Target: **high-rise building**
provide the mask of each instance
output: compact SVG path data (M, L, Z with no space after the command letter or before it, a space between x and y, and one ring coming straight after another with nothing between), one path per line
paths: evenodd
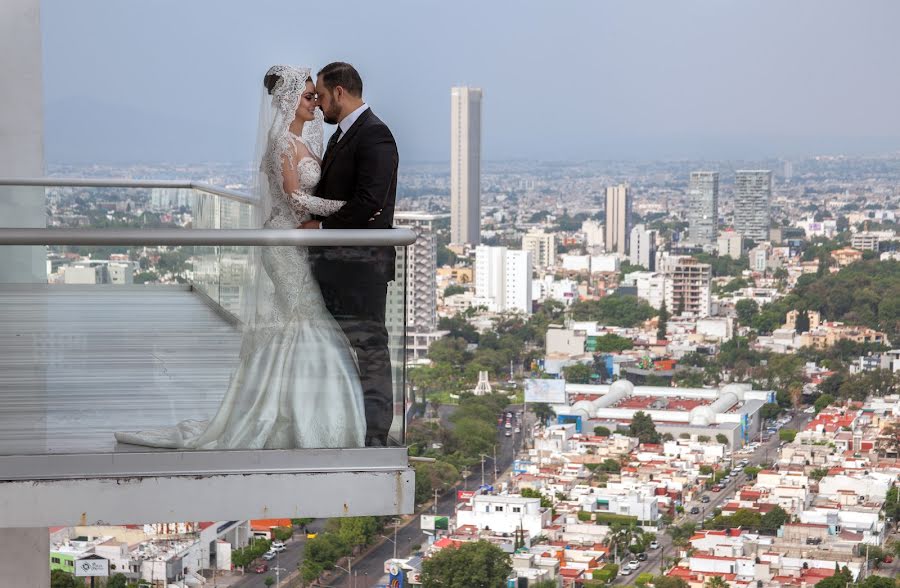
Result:
M463 86L451 88L451 243L477 245L480 241L481 119L482 89Z
M512 311L531 314L532 302L532 251L509 250L505 247L481 246L476 247L475 276L476 298L486 301L490 309L496 312Z
M585 244L589 251L594 248L602 248L605 242L604 233L604 225L595 220L586 220L582 222L581 232L584 234Z
M396 279L389 284L386 311L386 322L390 333L399 333L406 332L406 360L417 360L425 357L431 344L446 333L437 331L437 294L436 267L437 245L434 230L434 222L447 216L418 212L396 212L394 218L396 227L410 228L417 233L417 241L406 247L397 247ZM392 354L397 347L399 358L400 340L390 342Z
M533 256L531 251L525 250L510 250L506 252L505 310L523 313L530 316L532 310L532 286Z
M690 242L699 245L715 245L718 232L718 198L719 176L718 172L700 171L691 172L688 193L688 215Z
M528 232L523 238L522 243L522 249L527 250L532 252L532 257L535 267L545 268L555 266L556 262L556 251L555 234L540 231Z
M656 247L656 231L648 230L642 223L634 227L630 233L629 248L629 260L632 265L639 265L650 271L655 271Z
M621 259L628 255L628 240L631 228L632 204L630 189L625 184L606 188L606 230L605 247L608 252L616 252Z
M768 231L770 219L770 205L772 182L772 172L768 170L740 170L736 172L735 183L734 226L736 231L740 233L745 237L758 242L768 240Z
M743 236L737 232L728 230L722 233L717 240L717 254L722 257L727 256L737 260L741 258L743 254Z
M665 300L667 308L675 317L684 314L699 318L710 316L711 311L711 265L699 262L691 257L680 256L670 260L665 285Z

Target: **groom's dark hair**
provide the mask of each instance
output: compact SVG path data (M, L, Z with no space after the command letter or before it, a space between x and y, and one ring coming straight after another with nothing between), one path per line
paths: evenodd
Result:
M333 91L335 87L340 86L351 95L358 98L362 96L363 88L362 80L358 72L351 64L343 62L334 62L327 65L320 70L317 75L322 77L323 84L329 91Z

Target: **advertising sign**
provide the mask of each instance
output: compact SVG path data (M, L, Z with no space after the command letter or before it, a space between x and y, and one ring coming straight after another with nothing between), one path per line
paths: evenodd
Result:
M475 491L462 490L457 492L457 502L468 502L474 497L476 493Z
M425 515L421 515L421 530L449 530L449 519L447 516Z
M94 555L75 560L75 564L74 568L76 577L109 577L109 560L98 556Z
M566 384L564 380L556 379L552 380L540 379L526 379L524 388L525 402L532 403L565 404L566 400L565 386Z

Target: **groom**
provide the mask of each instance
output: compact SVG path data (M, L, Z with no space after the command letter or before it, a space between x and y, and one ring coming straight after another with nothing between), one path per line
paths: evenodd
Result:
M392 229L397 183L398 153L395 141L388 127L375 115L362 98L363 85L360 75L352 65L336 61L324 67L318 74L316 82L317 102L323 113L325 123L339 125L328 144L322 163L322 172L315 196L348 201L339 211L326 218L315 218L300 226L305 229ZM394 279L395 249L391 246L313 247L309 249L313 270L328 309L340 325L356 352L360 370L367 424L366 446L386 446L393 415L393 389L385 314L387 283Z

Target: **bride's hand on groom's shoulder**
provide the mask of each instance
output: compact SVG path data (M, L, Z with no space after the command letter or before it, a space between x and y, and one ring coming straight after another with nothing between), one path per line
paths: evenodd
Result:
M298 225L297 229L322 229L321 221L315 220L308 220Z

